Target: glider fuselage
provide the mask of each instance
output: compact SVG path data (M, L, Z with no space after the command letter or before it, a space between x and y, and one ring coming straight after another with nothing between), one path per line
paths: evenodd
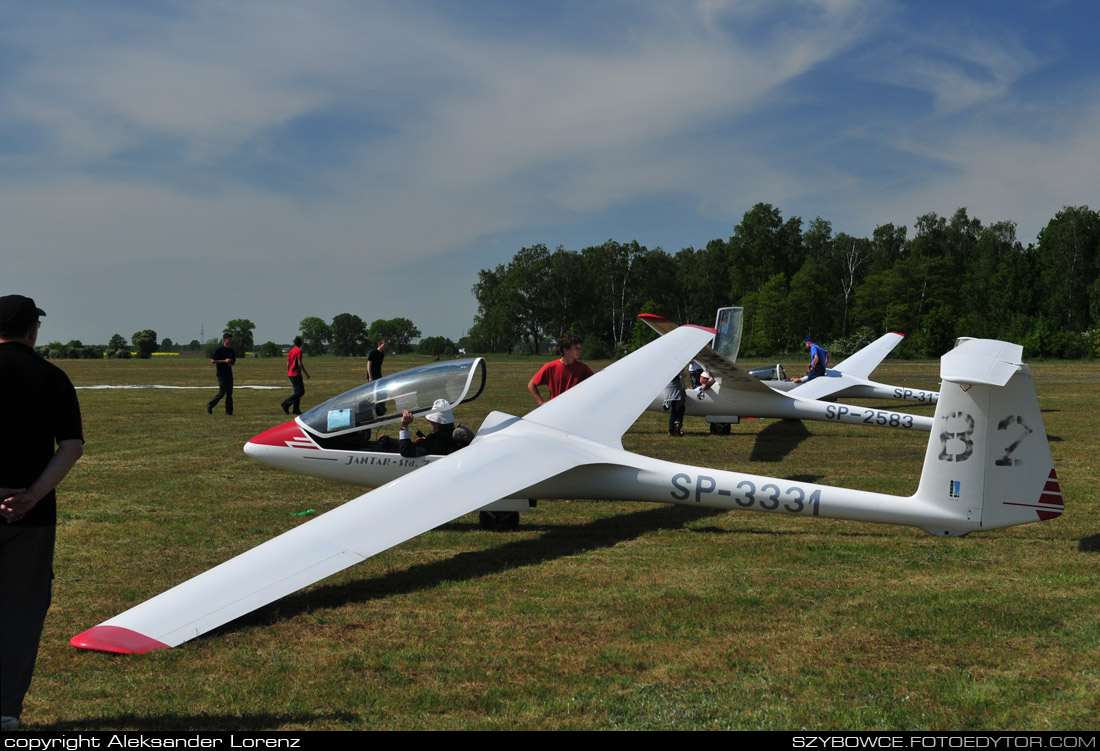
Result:
M491 414L479 434L490 438L502 425L547 444L547 449L582 454L585 460L569 471L543 480L483 508L495 510L523 510L535 499L615 500L664 503L691 506L759 511L805 516L915 526L937 535L954 536L1021 523L1018 513L1030 508L1035 520L1045 518L1042 512L1061 513L1060 495L1042 500L1043 493L1009 499L1017 514L983 514L982 503L962 494L952 502L946 483L933 501L928 491L905 497L676 463L636 454L573 434L565 434L500 413ZM324 448L316 444L294 421L257 435L244 449L251 458L281 469L367 487L379 487L445 457L435 456L407 458L395 453ZM941 452L950 463L950 452L961 450L954 433L943 433Z
M800 420L804 419L839 423L929 431L933 423L933 417L811 399L803 399L793 394L771 391L752 391L729 389L723 390L721 383L704 390L697 388L686 390L685 415L706 418L709 422L722 423L736 422L742 417ZM649 411L663 411L663 396L657 396L648 408Z

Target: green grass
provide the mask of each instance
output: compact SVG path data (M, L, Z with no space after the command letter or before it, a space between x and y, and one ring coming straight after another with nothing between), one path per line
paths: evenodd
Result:
M1040 363L1033 368L1068 512L1056 521L956 539L937 539L914 529L784 516L623 503L542 502L514 534L485 533L470 514L174 650L138 656L115 656L72 649L70 637L309 518L289 515L312 508L319 514L359 494L356 488L283 473L252 462L240 451L245 440L285 419L277 404L291 391L279 360L241 360L236 382L284 386L286 391L237 391L236 417L204 413L211 391L80 391L87 441L85 456L61 488L55 594L24 719L41 729L830 729L1095 729L1100 711L1100 470L1094 438L1100 377L1092 363ZM661 415L644 415L624 439L628 449L677 461L900 494L915 490L927 434L818 423L745 421L725 437L710 436L701 420L689 419L686 438L668 438ZM140 383L213 386L212 368L200 358L60 363L77 385ZM510 358L490 362L487 393L458 412L460 421L476 426L492 408L523 414L533 406L524 384L542 360ZM311 406L362 381L366 361L314 357L304 403ZM937 363L886 363L875 375L885 382L935 389ZM387 373L424 362L409 356L386 358Z

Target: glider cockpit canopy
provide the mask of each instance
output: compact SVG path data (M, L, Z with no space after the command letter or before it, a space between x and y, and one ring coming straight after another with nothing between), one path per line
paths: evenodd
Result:
M728 307L717 310L715 328L716 332L712 348L726 359L729 363L736 363L742 336L744 309L740 307Z
M486 365L483 357L433 363L404 371L364 384L331 399L307 411L298 418L298 422L312 434L324 438L345 435L378 427L401 419L403 410L407 410L418 416L430 412L436 399L445 399L450 408L477 398L484 388L486 379Z

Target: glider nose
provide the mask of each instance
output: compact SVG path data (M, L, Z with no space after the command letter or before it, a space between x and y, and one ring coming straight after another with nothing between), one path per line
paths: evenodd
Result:
M276 453L278 449L317 449L318 447L296 421L291 421L260 433L245 444L244 450L247 455L255 459L262 461Z

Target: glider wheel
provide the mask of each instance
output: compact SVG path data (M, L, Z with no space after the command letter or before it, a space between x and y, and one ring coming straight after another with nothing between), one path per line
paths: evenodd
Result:
M481 511L479 514L479 522L481 527L486 530L495 531L512 531L518 529L520 520L520 513L513 511L503 511L499 512L491 511Z
M731 434L731 423L713 423L709 423L711 434L720 435L727 435Z

